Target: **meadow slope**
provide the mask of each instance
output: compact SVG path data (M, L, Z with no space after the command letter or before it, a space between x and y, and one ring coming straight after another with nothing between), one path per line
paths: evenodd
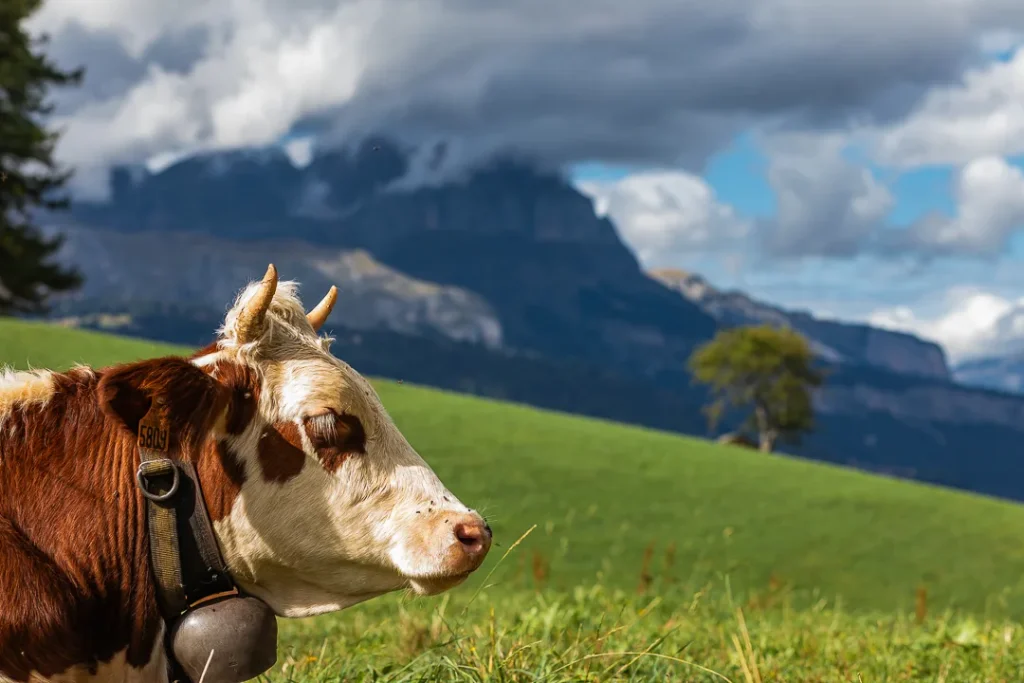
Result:
M545 586L558 589L593 581L629 588L638 586L645 552L651 546L651 571L660 579L697 585L728 576L733 592L758 590L774 582L830 599L839 596L848 607L882 609L910 606L918 586L926 586L933 603L982 611L1000 592L1013 611L1022 606L1009 599L1024 592L1024 506L791 458L723 447L701 440L375 379L383 401L406 436L460 497L487 514L499 544L485 571L507 546L534 524L537 528L492 578L492 582L531 584L543 574ZM167 353L182 353L184 349L76 330L9 321L0 323L0 362L18 366L66 368L76 361L97 365ZM664 577L666 558L673 565Z
M1024 506L785 457L723 447L694 439L375 379L383 401L407 437L459 497L487 514L498 544L478 576L445 598L409 601L393 595L335 615L283 624L279 677L312 680L722 680L721 674L735 680L768 680L929 680L1019 680L1021 626L1004 620L1024 614ZM104 364L183 350L51 326L0 321L0 364L63 368L74 362ZM923 624L914 624L915 594L924 588L927 602L917 605ZM649 649L649 653L620 671L634 657L608 653ZM680 658L712 668L713 674L679 663ZM527 531L528 535L502 560L503 554Z

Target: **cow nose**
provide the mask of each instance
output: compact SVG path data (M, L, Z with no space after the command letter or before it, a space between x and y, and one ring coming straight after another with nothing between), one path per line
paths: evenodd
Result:
M479 523L474 522L472 523L461 523L456 526L454 531L457 539L462 545L465 551L470 554L475 554L482 551L488 534L486 528Z
M453 530L456 540L456 545L461 551L463 562L467 567L467 571L475 570L481 564L491 545L492 535L489 527L479 516L473 515L454 523Z

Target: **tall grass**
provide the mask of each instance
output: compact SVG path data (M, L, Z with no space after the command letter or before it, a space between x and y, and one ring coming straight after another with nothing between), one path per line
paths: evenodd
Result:
M278 665L265 677L273 681L485 681L489 682L650 681L951 681L1020 681L1024 675L1023 628L1019 623L997 618L983 619L947 612L918 621L913 613L850 614L837 602L822 599L809 609L794 610L784 592L774 602L738 603L721 584L643 595L595 584L566 591L488 592L463 611L464 594L428 599L385 598L336 615L283 623Z
M531 528L516 541L476 589L462 588L431 599L394 594L334 615L281 623L279 662L264 678L269 681L327 682L340 681L448 682L713 681L756 683L771 681L1024 681L1024 625L1003 616L1007 606L996 599L988 614L971 614L949 609L930 612L924 586L907 597L914 609L864 612L846 610L840 595L829 599L815 591L803 595L775 577L757 590L735 591L727 577L699 582L677 577L672 547L666 548L661 564L655 562L654 544L647 545L639 562L637 589L629 590L596 582L553 590L543 552L526 547ZM494 580L504 566L520 566L515 557L530 558L534 572L508 571L505 580Z

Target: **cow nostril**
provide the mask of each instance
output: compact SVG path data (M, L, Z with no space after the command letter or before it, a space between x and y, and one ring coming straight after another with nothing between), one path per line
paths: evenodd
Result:
M467 552L474 553L480 552L484 545L484 528L477 524L466 524L462 523L456 525L454 529L455 535L458 540Z

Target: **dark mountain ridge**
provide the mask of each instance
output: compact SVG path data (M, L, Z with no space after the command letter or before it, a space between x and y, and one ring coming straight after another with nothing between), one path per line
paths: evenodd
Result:
M283 153L222 157L213 153L183 160L156 174L139 174L123 168L115 169L112 202L105 204L76 203L72 216L85 225L123 232L182 231L242 242L286 237L323 247L367 250L379 262L419 279L463 288L481 295L499 312L507 345L546 354L620 364L641 375L683 362L695 343L714 334L715 321L695 305L647 278L608 220L595 217L590 201L555 174L540 174L517 162L498 162L453 185L404 191L386 190L406 172L396 150L380 140L372 140L350 153L338 151L319 154L305 169L294 168ZM321 186L319 218L296 214L297 200ZM647 337L652 341L643 359L627 348Z

